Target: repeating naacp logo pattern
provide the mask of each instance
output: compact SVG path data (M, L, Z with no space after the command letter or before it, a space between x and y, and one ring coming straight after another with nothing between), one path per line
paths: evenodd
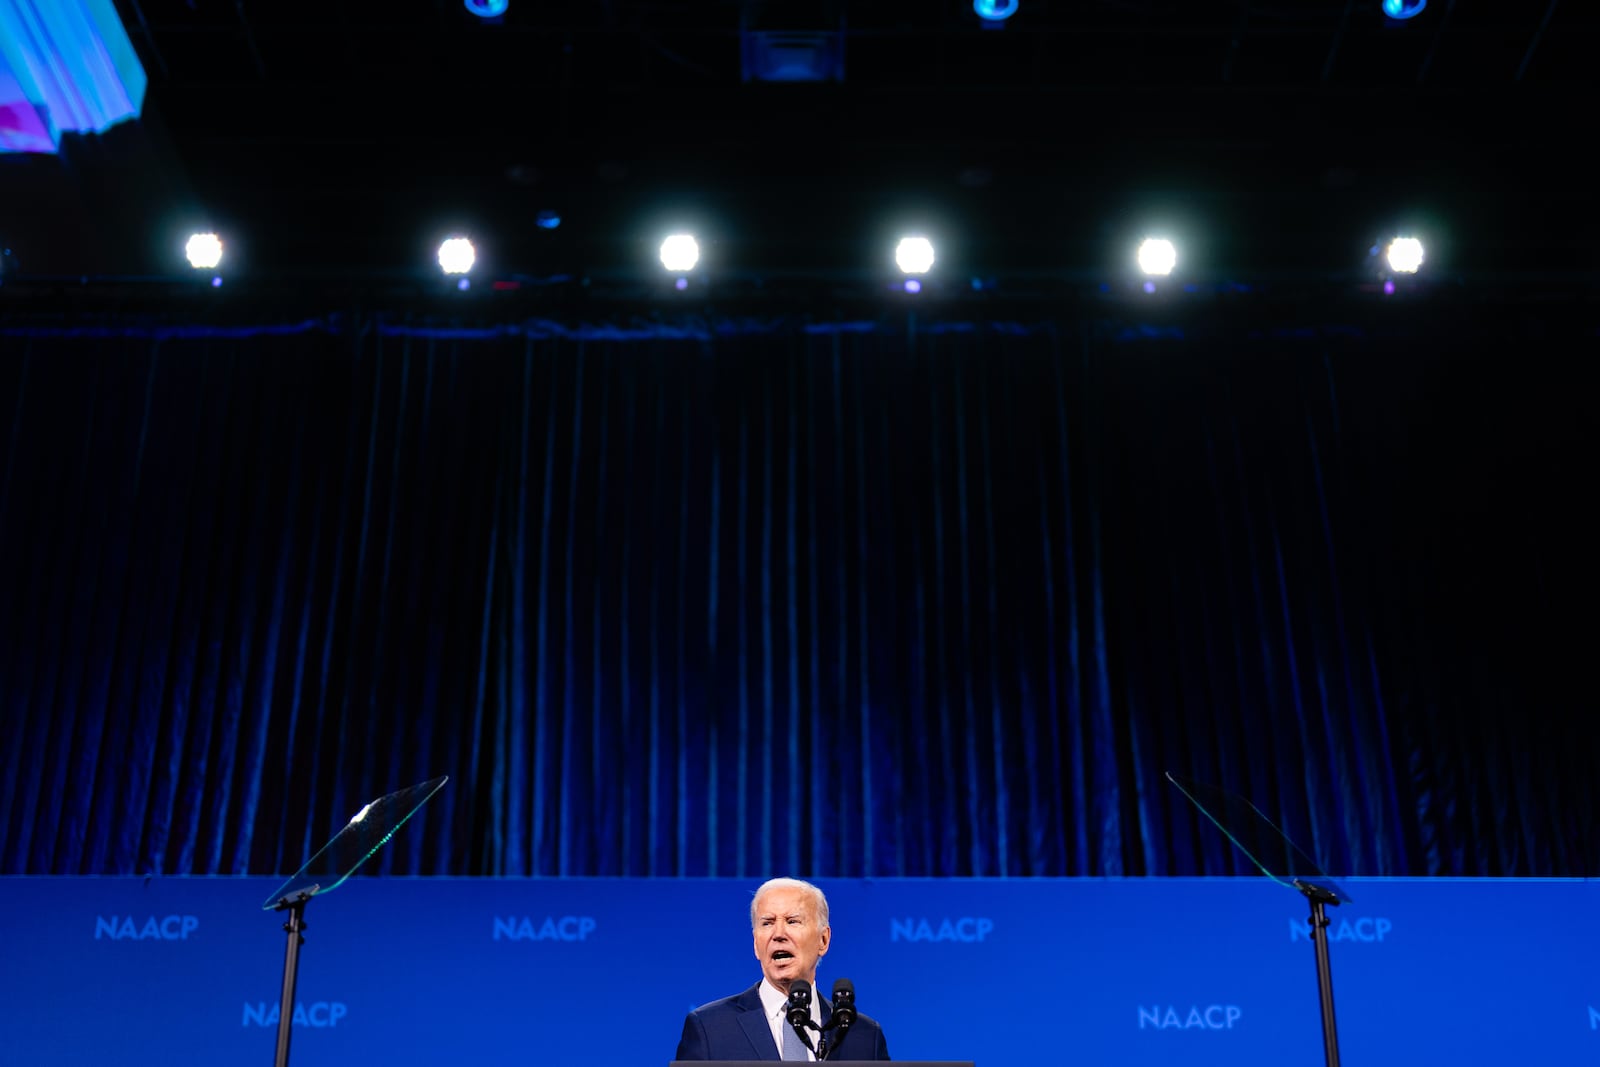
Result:
M979 943L984 941L995 931L995 921L990 918L975 917L947 918L922 918L907 917L890 919L890 942L902 941L913 942L946 942Z
M1070 1032L1074 1059L1130 1067L1269 1067L1316 1056L1322 1044L1311 934L1301 898L1264 879L943 880L827 882L834 936L817 981L825 992L838 977L854 981L860 1009L881 1022L897 1059L1027 1063ZM542 1058L594 1067L665 1066L674 1052L686 1009L740 991L757 978L746 909L757 880L485 880L357 878L310 904L291 1014L296 1062L515 1062L537 1047ZM0 909L15 917L7 957L27 964L0 969L7 1062L250 1063L280 1025L284 918L259 906L277 886L268 879L0 879ZM1353 901L1328 912L1341 1048L1350 1062L1589 1062L1600 1047L1600 997L1592 978L1600 932L1570 920L1600 904L1600 882L1356 881ZM617 982L648 975L618 1030ZM1478 1022L1457 1032L1414 1025L1447 1010ZM953 1025L949 1004L969 997L981 1022Z
M129 941L145 941L149 940L180 941L189 939L199 928L200 920L196 915L177 915L136 917L132 915L112 916L96 915L94 936L96 940Z
M493 941L586 941L598 928L598 920L591 916L577 916L567 915L561 917L547 916L540 918L528 916L496 916L493 920Z
M343 1002L318 1001L309 1004L296 1002L292 1017L292 1025L315 1028L333 1028L348 1015L348 1006ZM249 1027L277 1028L281 1018L281 1003L254 1002L244 1004L242 1026Z
M1170 1005L1138 1006L1138 1029L1167 1030L1198 1030L1215 1031L1232 1030L1243 1017L1243 1009L1237 1005L1213 1005L1203 1006L1190 1006L1186 1008Z
M1327 932L1329 942L1381 943L1390 935L1394 925L1392 919L1381 917L1363 917L1356 919L1342 919L1336 922L1330 919ZM1290 941L1311 943L1313 939L1311 926L1307 918L1289 920Z

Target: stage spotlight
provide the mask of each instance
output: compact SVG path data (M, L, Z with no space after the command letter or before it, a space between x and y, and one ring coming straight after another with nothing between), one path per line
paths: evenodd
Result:
M470 240L461 236L454 236L443 241L439 247L437 256L440 267L445 274L466 274L472 269L476 258L474 246Z
M676 234L666 237L660 246L659 255L663 267L670 272L687 272L693 270L699 259L699 247L695 238L688 234Z
M923 274L930 270L935 260L933 245L928 238L920 236L907 236L900 239L895 252L895 263L904 274Z
M503 16L509 8L509 0L464 0L464 6L471 14L484 19L494 19Z
M216 233L197 233L190 236L185 246L185 255L193 269L214 269L219 265L223 252L223 244Z
M1148 275L1164 276L1170 274L1175 267L1177 258L1175 248L1171 241L1163 238L1147 238L1140 245L1137 252L1137 262L1142 272Z
M1390 268L1397 273L1416 273L1424 260L1424 250L1421 241L1413 237L1395 237L1386 248L1385 256Z
M1382 7L1384 14L1392 19L1401 20L1412 18L1425 9L1427 0L1383 0Z
M973 0L973 9L978 16L986 21L998 22L1008 19L1015 14L1019 6L1019 0Z

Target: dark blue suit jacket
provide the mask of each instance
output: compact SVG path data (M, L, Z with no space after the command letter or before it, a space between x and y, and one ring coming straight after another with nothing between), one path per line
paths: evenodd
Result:
M781 1058L760 999L759 982L742 993L706 1004L690 1012L686 1018L675 1060L758 1060L777 1061ZM865 1060L888 1061L889 1055L881 1026L870 1017L860 1013L836 1051L829 1052L829 1060ZM821 997L821 1017L825 1025L831 1016L831 1001ZM829 1040L837 1040L836 1032L829 1032Z

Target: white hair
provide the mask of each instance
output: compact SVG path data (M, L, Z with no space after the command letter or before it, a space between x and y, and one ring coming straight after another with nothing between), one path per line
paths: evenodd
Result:
M757 904L764 893L771 889L785 888L803 891L811 897L814 905L818 927L826 929L829 925L829 909L826 897L821 889L811 883L798 879L786 877L778 877L770 879L757 888L752 897L750 908L751 928L755 929L757 922Z

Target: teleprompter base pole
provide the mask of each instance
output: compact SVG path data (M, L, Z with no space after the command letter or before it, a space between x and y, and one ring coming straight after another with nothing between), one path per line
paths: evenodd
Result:
M1307 897L1311 905L1310 923L1312 928L1312 939L1315 951L1319 997L1326 1067L1340 1067L1332 985L1330 956L1327 933L1329 923L1324 905L1338 903L1338 898L1321 887L1300 883L1298 887Z
M305 927L304 911L313 893L304 891L293 899L285 898L278 903L278 910L288 910L289 915L284 925L287 941L275 1056L275 1067L287 1067L293 1020L299 953Z

